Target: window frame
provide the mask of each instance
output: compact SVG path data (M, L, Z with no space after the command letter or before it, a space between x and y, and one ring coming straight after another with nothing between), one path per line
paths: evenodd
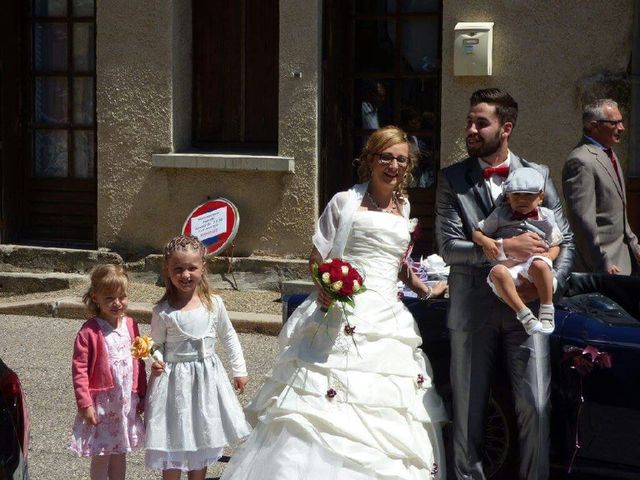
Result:
M30 34L32 47L28 73L31 98L30 111L29 137L31 152L27 175L34 178L75 178L85 180L95 180L97 176L97 140L96 41L97 28L96 23L96 4L94 0L92 16L73 16L73 0L66 0L66 16L37 15L35 9L36 0L32 0L32 6L28 19L28 27ZM65 130L67 135L67 171L65 176L59 176L53 177L36 175L35 154L36 131ZM66 69L37 69L35 65L36 33L37 24L66 24L67 42L67 62ZM54 123L50 122L37 122L35 109L36 87L36 79L41 78L54 78L61 77L65 78L67 85L67 122ZM93 39L94 53L93 69L85 70L75 70L73 61L74 41L74 25L85 23L93 25ZM92 84L93 106L91 125L76 122L73 117L74 101L74 79L88 78L93 80ZM77 171L75 149L75 135L77 131L92 132L93 164L91 170L92 175L80 177L76 176Z
M193 47L192 80L192 134L191 145L196 150L224 152L228 153L277 154L278 142L279 52L279 0L272 0L258 4L244 0L235 0L231 3L224 0L192 0L192 43ZM216 35L220 38L226 37L222 28L218 33L208 20L214 11L220 15L219 20L235 15L229 31L235 33L238 44L229 48L233 53L227 54L227 58L232 58L239 63L235 64L238 92L232 92L236 98L229 98L225 92L217 97L223 100L218 102L213 94L207 97L207 85L221 86L215 78L227 74L228 69L235 66L225 65L222 72L205 72L211 54L215 52L215 43L201 40ZM261 18L266 4L277 7L268 11L277 22L266 27L273 38L269 41L249 37L247 33L253 31L248 24ZM259 81L250 73L256 64L259 68L264 64L269 77L264 77ZM263 139L254 136L256 121L266 124L264 130L269 133ZM248 50L252 42L269 50L269 56ZM205 116L214 114L213 110L218 103L222 105L218 110L218 117L209 117L209 131L203 125ZM224 125L216 132L211 130L211 124L215 124ZM266 83L264 78L268 78L264 95L259 88ZM266 106L257 104L255 100L264 102ZM251 15L257 16L252 20L247 17ZM228 128L230 122L236 124ZM223 6L228 10L221 12ZM255 10L248 10L249 5Z

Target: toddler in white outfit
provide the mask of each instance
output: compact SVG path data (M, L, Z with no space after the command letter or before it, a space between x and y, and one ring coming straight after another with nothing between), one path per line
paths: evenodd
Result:
M556 223L554 211L541 206L544 198L544 178L535 168L523 167L512 171L503 185L504 198L497 208L485 219L479 222L472 236L474 242L482 247L487 258L499 262L491 269L487 280L493 291L516 312L517 317L529 335L538 332L545 334L551 334L555 328L554 319L553 294L557 284L553 269L553 262L559 253L559 245L564 238ZM501 240L519 235L525 232L533 232L546 241L549 248L546 253L535 255L522 262L500 257L501 251ZM516 289L522 282L521 277L533 283L538 291L541 306L537 318L521 299Z

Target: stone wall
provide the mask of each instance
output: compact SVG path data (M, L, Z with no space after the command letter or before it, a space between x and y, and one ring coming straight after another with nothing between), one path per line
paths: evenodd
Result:
M185 151L190 147L191 83L191 14L188 1L154 0L105 0L97 3L98 233L98 246L125 252L145 253L159 250L169 238L178 233L191 210L211 197L226 197L237 205L241 218L235 251L236 255L264 254L284 256L304 256L308 253L317 211L318 123L321 3L302 0L280 0L279 156L294 157L295 172L172 168L160 168L152 166L152 155ZM291 74L295 71L303 73L300 78Z
M529 160L549 165L559 188L562 163L581 137L581 101L598 93L615 97L624 103L629 100L628 84L625 80L631 52L633 0L601 0L586 2L575 0L559 2L552 1L532 2L524 0L494 0L478 3L455 0L449 0L444 3L443 19L441 149L441 165L446 166L465 156L464 130L469 98L474 89L497 87L509 91L519 104L519 118L510 145L515 152ZM455 24L462 21L494 21L493 75L484 77L457 77L453 75L453 45ZM628 144L627 140L617 149L624 165L627 161ZM628 128L626 139L631 134Z
M97 3L98 235L98 246L136 253L158 252L167 239L179 232L190 210L210 197L226 197L238 206L241 218L235 255L307 256L318 210L320 68L322 41L322 1L280 0L279 156L294 158L295 172L158 167L152 166L152 155L188 151L191 137L191 15L189 1L153 0L105 0ZM494 86L508 90L520 104L520 114L511 144L514 151L527 159L549 165L558 185L563 160L579 139L581 102L597 91L626 103L629 85L626 72L631 51L632 0L599 0L586 3L577 0L534 2L523 0L490 0L479 4L458 0L443 1L441 153L442 167L464 158L464 128L469 96L475 89ZM453 77L453 28L458 21L494 21L493 77ZM623 165L627 164L627 141L618 150Z

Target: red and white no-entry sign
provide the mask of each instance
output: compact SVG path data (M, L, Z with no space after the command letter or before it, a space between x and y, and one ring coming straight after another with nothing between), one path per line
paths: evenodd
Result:
M216 254L224 250L233 240L236 236L239 224L239 214L237 209L233 203L224 198L217 198L209 201L195 208L187 218L183 227L183 234L196 236L206 246L208 254Z

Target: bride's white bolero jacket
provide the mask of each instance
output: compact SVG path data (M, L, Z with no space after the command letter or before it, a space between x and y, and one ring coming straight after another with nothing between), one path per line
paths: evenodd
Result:
M318 219L315 233L312 238L313 244L324 259L342 257L353 220L353 215L360 205L369 186L369 182L354 185L349 191L339 192L332 197L322 214ZM402 206L402 213L405 218L409 219L410 205L406 198Z

